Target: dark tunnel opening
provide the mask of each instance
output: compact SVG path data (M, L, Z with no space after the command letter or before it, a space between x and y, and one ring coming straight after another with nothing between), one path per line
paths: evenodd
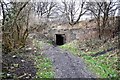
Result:
M66 34L56 34L56 45L63 45L65 41L65 36L64 35Z

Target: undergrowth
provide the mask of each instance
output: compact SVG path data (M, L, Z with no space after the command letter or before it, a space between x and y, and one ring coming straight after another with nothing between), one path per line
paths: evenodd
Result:
M44 41L33 40L33 43L35 47L36 47L38 51L34 54L33 58L35 62L34 62L36 69L37 67L36 79L43 78L54 78L54 75L53 68L51 60L45 57L41 52L41 51L46 44L47 43L42 42ZM47 45L49 45L48 43Z

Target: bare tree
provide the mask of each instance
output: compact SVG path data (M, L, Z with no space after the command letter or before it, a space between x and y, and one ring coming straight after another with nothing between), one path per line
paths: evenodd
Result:
M44 17L49 18L52 14L52 13L56 12L54 10L56 7L57 3L53 2L45 1L41 1L43 2L37 2L33 4L34 10L38 15L40 17Z
M101 36L104 30L104 28L109 27L109 18L112 12L113 13L114 12L115 13L118 7L116 7L116 2L114 2L111 0L108 1L110 2L96 2L98 1L94 2L88 2L87 4L87 8L90 12L91 10L91 12L94 16L97 21L97 24L99 32L99 37L101 40Z
M14 51L21 48L25 45L26 40L29 33L28 30L29 16L29 12L31 8L30 8L28 4L30 3L28 2L23 3L21 2L17 3L11 2L7 3L5 2L1 2L2 12L4 16L3 17L2 28L3 26L3 34L2 39L3 37L3 51L8 51L6 52L11 51L9 52Z
M101 17L101 10L100 7L102 7L102 3L101 2L97 2L95 3L95 2L87 2L87 10L90 11L94 15L94 18L96 19L97 22L98 30L99 30L99 38L101 38L101 34L100 33L101 33L100 31L101 31L100 18ZM98 6L99 3L99 6ZM97 4L96 4L97 3Z
M119 6L118 11L118 17L117 24L117 28L118 40L119 44L118 42L118 47L120 50L120 0L118 0L118 8ZM118 54L118 56L119 58L120 54ZM119 66L118 69L120 69ZM120 59L118 60L119 61L120 61ZM118 62L118 63L119 63L120 62Z
M2 24L3 26L5 22L5 15L4 6L4 2L3 4L0 0L2 12L3 17Z
M63 7L59 10L64 14L65 14L67 19L68 19L70 25L74 25L74 24L78 23L81 18L87 11L85 8L86 7L85 4L86 3L85 0L81 0L78 2L77 0L73 0L69 1L68 2L64 0L63 2L62 0ZM63 10L62 11L62 9L63 9Z

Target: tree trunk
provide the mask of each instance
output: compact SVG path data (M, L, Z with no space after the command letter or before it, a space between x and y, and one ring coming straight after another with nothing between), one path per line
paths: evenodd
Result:
M0 2L1 4L2 12L3 16L2 25L2 31L4 31L4 27L3 27L5 23L5 18L6 16L5 15L4 6L2 2Z

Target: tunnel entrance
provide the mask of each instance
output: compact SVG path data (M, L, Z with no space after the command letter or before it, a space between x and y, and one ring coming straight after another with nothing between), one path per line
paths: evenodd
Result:
M56 45L63 45L65 42L65 34L56 34Z

